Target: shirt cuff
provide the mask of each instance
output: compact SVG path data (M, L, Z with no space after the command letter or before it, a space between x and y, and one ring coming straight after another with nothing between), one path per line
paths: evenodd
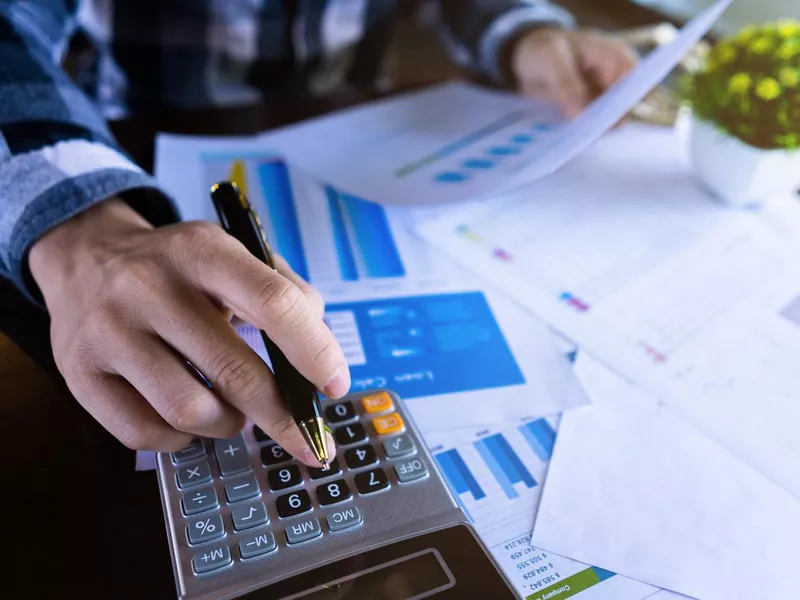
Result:
M505 82L500 61L502 48L505 42L525 28L535 25L548 25L570 29L575 28L575 20L569 12L555 5L543 3L537 3L513 9L496 18L489 26L481 39L479 47L479 64L482 70L496 81Z
M160 190L155 180L118 151L104 144L82 140L70 140L19 155L0 163L0 271L5 271L11 279L32 301L41 302L40 292L27 268L27 254L33 244L49 230L97 203L115 196L121 196L146 217L154 214L167 215L169 221L178 221L178 214L171 199Z

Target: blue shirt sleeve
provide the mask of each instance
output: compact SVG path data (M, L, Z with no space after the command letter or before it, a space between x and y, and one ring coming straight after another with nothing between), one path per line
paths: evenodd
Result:
M27 255L32 245L50 229L98 202L119 195L145 213L168 215L168 220L177 220L177 215L168 197L160 191L155 181L132 162L117 145L97 107L72 81L59 65L74 28L75 3L68 0L0 1L0 276L8 278L31 299L40 302L40 293L27 268ZM146 204L165 204L169 209L148 210Z

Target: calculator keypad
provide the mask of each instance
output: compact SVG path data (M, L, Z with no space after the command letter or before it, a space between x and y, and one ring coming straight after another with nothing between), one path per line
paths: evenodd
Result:
M227 567L239 561L259 560L279 551L282 545L313 544L313 540L361 525L365 519L358 500L399 484L404 487L429 476L428 466L418 453L415 438L407 429L390 393L378 392L355 399L328 403L324 408L326 422L332 426L339 453L325 470L301 465L257 426L252 426L252 437L258 445L255 455L242 434L226 439L209 441L195 438L188 447L169 455L174 471L174 484L179 490L185 542L191 547L191 569L199 576Z

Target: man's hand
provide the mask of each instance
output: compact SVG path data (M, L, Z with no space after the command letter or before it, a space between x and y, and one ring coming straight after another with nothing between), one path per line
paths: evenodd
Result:
M614 84L634 67L637 59L632 50L604 35L585 31L566 31L549 28L538 28L528 32L518 39L510 50L509 67L521 93L555 103L567 118L576 117L592 100Z
M270 370L237 334L229 321L232 313L265 331L300 372L331 398L339 398L349 390L350 377L343 353L324 322L322 298L281 262L279 274L266 266L220 228L207 223L188 223L155 229L120 200L112 198L55 228L32 247L29 264L52 317L51 335L56 363L77 400L107 429L129 448L172 451L185 447L193 435L221 438L236 435L248 416L295 457L312 466L318 466L295 424L280 399ZM195 366L213 386L213 392L192 373L186 361Z

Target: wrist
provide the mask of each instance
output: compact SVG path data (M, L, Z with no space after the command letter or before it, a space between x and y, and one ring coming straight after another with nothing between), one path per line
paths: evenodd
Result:
M78 272L81 266L98 260L105 249L110 249L113 242L123 236L142 230L153 229L151 225L119 198L114 197L99 203L53 228L32 245L28 258L28 265L32 276L46 298L48 288L70 278Z

